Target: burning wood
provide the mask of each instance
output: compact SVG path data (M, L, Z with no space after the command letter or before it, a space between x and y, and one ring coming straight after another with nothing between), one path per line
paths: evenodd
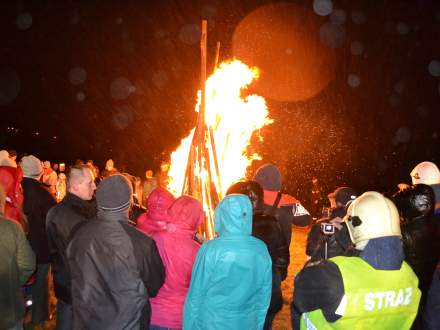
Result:
M198 101L195 109L198 114L196 127L192 129L189 135L181 141L181 145L171 154L171 164L169 172L170 181L168 189L176 195L185 194L193 196L201 201L204 207L206 218L203 231L206 239L214 238L213 216L215 207L230 185L240 179L245 177L247 168L254 159L260 159L257 154L247 155L246 150L252 136L255 131L272 122L268 115L268 111L264 98L257 95L251 95L241 98L241 91L251 84L253 80L258 78L258 68L250 68L238 60L221 63L212 75L206 81L206 20L202 25L202 87L198 94Z

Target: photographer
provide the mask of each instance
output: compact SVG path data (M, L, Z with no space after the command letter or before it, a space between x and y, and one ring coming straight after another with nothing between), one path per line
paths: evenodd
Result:
M327 196L331 205L329 209L324 209L323 218L317 221L312 227L307 239L306 253L310 258L309 262L315 262L320 260L342 255L347 255L352 248L352 246L346 224L342 220L346 213L346 208L356 197L355 191L349 187L339 187L332 193Z

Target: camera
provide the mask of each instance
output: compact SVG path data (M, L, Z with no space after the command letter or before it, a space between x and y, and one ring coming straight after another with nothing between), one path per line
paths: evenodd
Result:
M321 230L322 234L327 235L333 235L335 232L335 226L333 224L329 223L321 223Z

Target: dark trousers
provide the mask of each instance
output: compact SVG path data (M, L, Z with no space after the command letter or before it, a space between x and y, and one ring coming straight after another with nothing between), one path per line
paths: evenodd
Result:
M22 322L19 322L17 325L11 328L7 329L8 330L23 330L23 327Z
M273 320L278 312L282 309L283 301L281 289L281 276L279 271L275 269L272 273L272 294L270 304L266 316L264 325L263 330L272 330L272 324Z
M59 299L58 300L56 308L56 318L57 316L56 325L56 330L70 330L72 329L73 317L72 305L66 303Z
M39 324L47 320L49 316L48 307L48 276L49 264L37 264L37 269L35 277L35 281L32 287L32 324Z

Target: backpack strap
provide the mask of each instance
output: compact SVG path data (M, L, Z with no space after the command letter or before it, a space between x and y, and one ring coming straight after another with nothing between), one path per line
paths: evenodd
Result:
M275 200L273 204L267 212L265 212L266 215L275 216L275 212L278 207L280 201L282 196L282 193L279 191Z

